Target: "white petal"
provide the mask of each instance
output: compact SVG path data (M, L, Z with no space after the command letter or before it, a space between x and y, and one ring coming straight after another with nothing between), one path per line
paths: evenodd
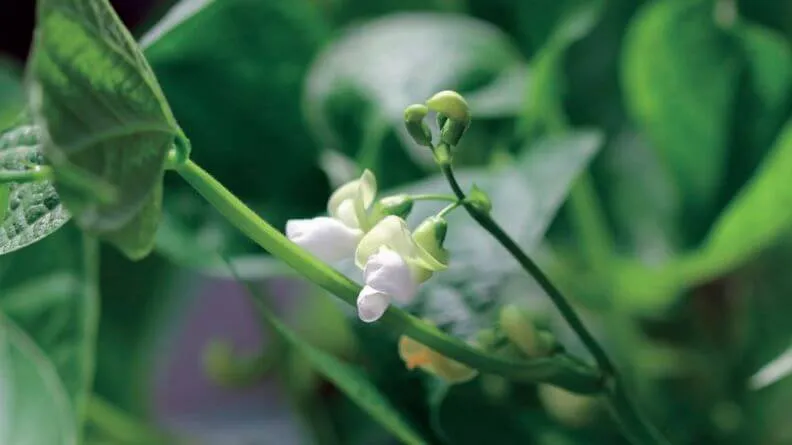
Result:
M334 217L338 217L341 204L348 200L351 201L359 222L363 221L366 211L372 204L376 195L377 189L376 179L371 171L365 170L359 179L353 180L339 187L330 197L328 201L328 213Z
M363 321L369 323L378 320L388 308L390 301L390 297L386 294L376 290L368 286L364 286L357 299L358 316Z
M403 258L407 259L412 258L415 254L417 246L412 238L404 220L396 216L390 215L384 218L367 233L360 242L355 254L355 260L356 264L359 268L363 269L370 256L380 251L381 247L386 247L394 251Z
M351 228L360 229L361 227L356 214L354 206L353 200L347 199L340 204L337 209L335 215L332 216L342 221L346 225Z
M310 252L320 259L327 262L335 262L352 256L359 241L362 237L362 231L349 228L340 221L329 217L319 217L311 219L288 220L286 227L286 235L292 241Z
M411 272L411 268L403 258L395 252L384 247L381 251L369 257L364 269L364 274L365 284L370 287L391 296L395 300L401 303L408 303L413 300L417 292L417 283Z

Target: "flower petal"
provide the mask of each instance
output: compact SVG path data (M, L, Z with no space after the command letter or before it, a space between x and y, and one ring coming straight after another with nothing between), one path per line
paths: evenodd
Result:
M403 258L408 259L413 257L416 251L416 245L410 234L405 221L397 216L390 215L385 217L363 236L359 244L355 254L355 260L356 264L359 268L363 269L370 256L380 251L381 247L386 247L394 251Z
M370 287L371 286L364 286L357 299L358 316L363 321L369 323L378 320L384 313L387 309L390 303L390 297L386 294Z
M390 296L395 300L401 303L408 303L412 301L417 293L417 284L410 267L402 257L392 250L384 248L377 253L369 257L364 269L364 277L366 285Z
M335 218L341 221L350 228L357 229L361 229L355 210L353 200L347 199L340 204L337 209L335 215L331 215Z
M376 179L373 173L366 169L362 174L360 178L348 182L339 187L330 197L328 201L328 215L341 219L340 215L342 204L349 200L352 204L356 217L357 223L351 226L356 228L364 226L367 210L373 204L377 191Z
M358 243L362 237L362 231L349 228L340 221L329 217L318 217L309 219L288 220L286 227L286 235L292 241L310 252L320 259L327 262L335 262L352 256Z

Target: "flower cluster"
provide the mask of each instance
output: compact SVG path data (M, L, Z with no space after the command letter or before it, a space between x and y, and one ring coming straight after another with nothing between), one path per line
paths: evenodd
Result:
M400 196L384 198L375 203L377 192L376 177L366 169L360 178L344 184L331 195L328 204L328 215L309 219L290 220L286 226L286 235L290 240L306 249L320 259L330 263L353 258L356 265L364 272L364 286L357 298L358 317L365 322L374 322L384 314L391 302L408 303L415 298L419 284L430 278L433 272L447 268L447 253L442 246L446 226L443 218L435 217L427 219L411 233L403 217L410 211L412 202L407 198Z

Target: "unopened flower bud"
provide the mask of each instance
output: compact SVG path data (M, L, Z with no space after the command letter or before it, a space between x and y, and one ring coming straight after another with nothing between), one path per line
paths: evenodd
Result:
M425 105L419 104L415 104L405 108L404 116L405 126L413 140L420 145L431 147L432 145L432 136L431 131L424 120L429 110Z
M418 247L422 249L440 263L447 264L449 257L448 251L442 246L447 232L447 222L443 217L435 216L431 216L423 221L413 232L413 239ZM415 277L418 282L423 282L429 279L433 272L422 268Z
M370 219L371 223L375 224L385 217L392 215L404 219L406 219L412 210L414 202L410 196L405 194L400 194L383 198L376 202L371 212Z
M538 386L538 396L548 413L566 425L575 428L582 428L592 423L597 417L600 404L597 398L573 393L561 388L546 384L543 384Z
M466 200L470 203L480 212L486 214L490 213L492 206L492 202L487 193L474 184L471 189Z
M436 94L429 99L426 103L429 109L443 115L446 119L438 117L438 122L440 124L440 137L441 141L451 146L457 146L459 142L470 124L471 118L469 107L464 98L459 94L453 91L447 90Z
M538 331L529 316L516 306L512 305L507 305L502 308L499 314L499 321L501 329L512 343L518 347L523 353L529 357L540 357L545 356L551 353L555 346L555 342L551 334Z
M444 380L449 383L460 383L468 381L475 377L478 373L478 371L446 357L418 342L406 336L401 336L398 343L398 351L407 368L411 370L416 368L420 368Z

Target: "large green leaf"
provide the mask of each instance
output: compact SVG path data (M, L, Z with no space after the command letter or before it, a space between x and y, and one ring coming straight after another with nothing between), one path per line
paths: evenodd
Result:
M413 428L378 390L363 372L314 346L300 338L292 329L279 320L252 286L248 286L248 290L256 303L263 321L296 353L301 355L315 371L334 384L346 395L363 409L375 420L404 444L427 444ZM237 280L241 282L236 272L232 268L232 273L237 276Z
M71 403L77 422L81 422L87 400L93 384L96 332L98 325L98 248L96 241L81 233L74 227L66 227L35 245L3 257L0 263L0 310L25 330L54 366Z
M713 2L706 0L671 0L646 4L628 29L623 56L622 78L628 106L634 118L647 135L683 193L684 227L688 230L688 243L695 243L704 234L715 211L715 204L724 178L733 104L740 70L740 57L729 34L715 24L713 13Z
M430 152L414 143L403 127L403 109L411 103L421 103L440 90L453 89L472 96L475 101L470 104L476 118L513 116L519 109L520 103L509 99L508 95L520 97L524 94L527 77L515 80L507 74L524 70L523 61L510 39L498 29L482 21L458 15L427 13L397 13L350 27L322 52L312 66L305 88L305 113L313 133L323 146L341 152L378 172L378 179L383 186L393 186L421 177L433 164ZM484 125L471 128L466 138L466 148L460 150L460 157L469 157L490 147L492 139L470 144ZM494 81L507 84L507 88L491 88L490 93L501 98L495 100L474 92ZM491 108L491 102L500 102L499 106ZM399 150L399 144L408 150Z
M6 210L0 224L0 254L8 253L40 240L59 229L71 217L62 205L60 199L50 181L19 183L12 183L8 185L10 192ZM36 126L24 125L0 134L0 171L24 171L31 165L40 165L43 159L40 141L40 132Z
M24 445L77 445L77 432L69 402L61 382L54 367L32 340L0 312L0 442L5 444Z
M0 56L0 131L4 130L13 123L24 108L25 100L24 91L21 78L23 71L10 61L6 60Z
M31 57L30 71L33 82L30 97L36 123L42 127L44 151L56 170L56 185L61 197L82 228L110 240L128 256L135 259L143 257L152 249L159 212L164 165L168 150L176 143L186 147L186 142L146 61L130 35L106 0L40 0L38 4L38 25ZM115 186L118 197L109 203L85 198L85 193L68 186L69 182L60 180L67 169L73 172L75 168Z

